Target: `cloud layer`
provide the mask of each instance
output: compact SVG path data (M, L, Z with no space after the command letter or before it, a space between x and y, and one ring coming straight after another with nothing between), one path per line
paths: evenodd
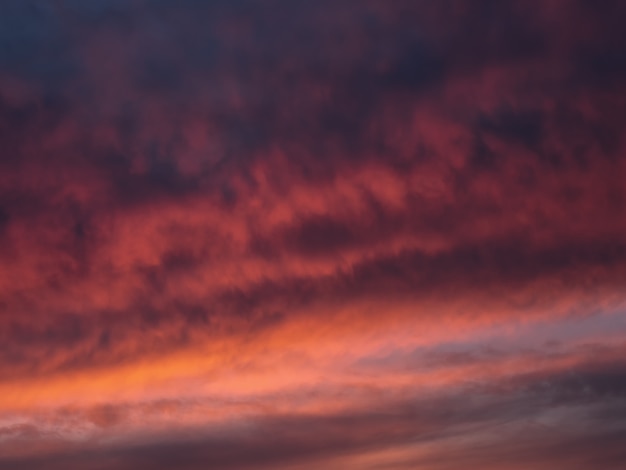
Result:
M624 436L624 286L626 282L626 163L623 130L626 123L626 35L622 27L626 9L619 1L384 1L355 2L142 0L7 0L0 5L0 399L0 466L19 469L242 468L459 468L618 469L626 457L618 444Z

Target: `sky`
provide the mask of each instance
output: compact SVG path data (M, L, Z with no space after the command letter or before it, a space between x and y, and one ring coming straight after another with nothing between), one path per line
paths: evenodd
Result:
M626 129L626 2L611 0L3 0L0 4L0 467L4 470L326 469L405 470L622 470L626 464Z

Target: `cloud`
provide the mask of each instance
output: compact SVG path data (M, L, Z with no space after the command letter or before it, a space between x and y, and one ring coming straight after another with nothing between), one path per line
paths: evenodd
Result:
M521 468L525 465L546 465L552 468L568 468L569 464L588 469L587 464L601 456L607 468L618 468L623 455L617 444L624 431L617 413L623 412L623 399L608 402L606 393L591 394L585 389L563 401L559 400L560 412L553 413L552 402L555 398L556 387L534 378L520 383L521 388L504 394L473 387L450 392L443 396L386 404L382 407L347 410L331 414L262 416L206 430L198 429L144 443L118 443L99 448L79 446L74 450L25 460L6 461L7 468L101 468L168 468L175 464L188 469L202 468L208 464L216 468L288 468L291 463L307 461L330 466L338 458L348 462L360 455L370 455L374 462L376 453L388 452L387 459L377 465L396 465L401 468L419 465L432 465L436 468L456 468L463 462L472 462L492 469L508 461ZM602 424L597 423L600 411L614 413L613 419L602 418ZM605 379L596 374L588 383L604 383ZM615 372L623 374L623 365L615 364ZM584 431L590 424L594 430L590 435ZM442 455L440 451L446 448L455 450ZM393 449L403 458L397 462ZM571 387L563 383L568 391Z
M573 465L561 450L571 442L588 455L620 455L612 445L622 431L611 422L593 421L590 432L518 443L508 434L501 444L476 449L447 435L449 428L475 425L492 416L488 406L465 410L473 419L447 422L406 411L406 390L421 383L406 371L417 366L423 384L438 384L453 394L473 373L517 403L519 389L530 395L527 414L550 413L559 406L592 407L607 398L618 410L622 398L621 368L610 354L596 368L580 369L596 354L567 333L570 315L590 317L589 343L621 349L604 325L603 314L623 310L626 275L624 157L624 7L620 2L554 1L532 4L520 1L361 1L357 7L330 2L153 0L119 1L8 1L0 5L0 385L8 397L0 412L4 433L58 452L49 465L78 469L88 456L98 469L182 462L192 468L207 459L225 467L273 465L349 457L385 458L384 440L400 454L398 465L452 468L460 463L436 458L448 444L472 462L512 460L539 467ZM266 409L243 434L166 436L164 446L135 445L125 432L149 418L141 403L184 401L197 388L198 401L230 392ZM66 424L72 445L27 432L38 414L52 416L73 400L78 402ZM506 325L527 347L488 349L481 332L491 325ZM404 454L423 419L446 444ZM525 323L543 322L562 332L558 348L538 347L539 328L523 335ZM371 414L348 407L340 392L368 397L383 411ZM76 445L76 436L97 436L99 432L124 435L112 448L96 441ZM6 463L17 468L44 464L27 453ZM382 390L354 364L374 364ZM275 412L280 393L291 396L290 409ZM316 402L319 408L304 417L299 400ZM506 421L500 398L491 397L501 423ZM449 352L445 345L462 339L468 347ZM172 427L185 412L174 406ZM235 406L232 422L247 414Z

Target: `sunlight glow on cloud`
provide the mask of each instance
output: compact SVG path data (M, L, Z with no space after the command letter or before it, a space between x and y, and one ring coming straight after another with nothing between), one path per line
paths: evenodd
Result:
M5 0L0 7L0 468L14 470L247 469L376 469L620 470L624 467L626 428L626 163L623 130L626 125L626 8L621 2L484 0L409 1L165 0Z

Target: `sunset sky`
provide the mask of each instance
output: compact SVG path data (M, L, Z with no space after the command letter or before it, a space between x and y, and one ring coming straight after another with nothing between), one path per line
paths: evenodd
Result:
M5 470L275 470L624 470L626 464L626 2L619 0L0 0L0 469Z

